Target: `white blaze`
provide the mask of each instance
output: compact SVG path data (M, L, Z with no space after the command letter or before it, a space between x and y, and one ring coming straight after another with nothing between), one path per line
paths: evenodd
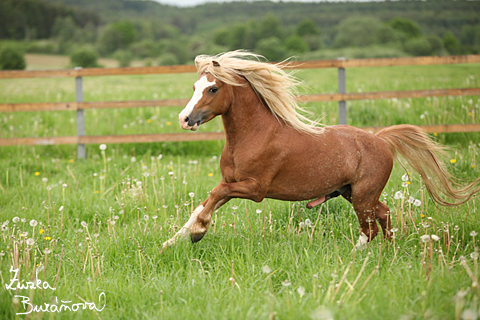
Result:
M200 79L195 82L195 90L191 99L186 106L179 115L179 119L180 123L183 129L191 129L186 122L185 124L185 119L191 114L196 104L199 102L203 95L204 90L209 87L215 84L215 81L209 82L206 76L202 76Z

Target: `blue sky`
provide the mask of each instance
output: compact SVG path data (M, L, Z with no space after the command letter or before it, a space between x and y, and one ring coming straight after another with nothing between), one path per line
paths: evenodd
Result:
M160 3L185 7L186 6L195 6L201 4L203 4L209 2L230 2L233 0L154 0ZM324 0L282 0L285 2L327 2ZM364 2L373 1L371 0L354 0L352 1L359 2ZM344 2L347 0L334 0L332 1L339 2ZM250 2L253 0L246 0L246 2ZM273 0L277 3L278 1Z

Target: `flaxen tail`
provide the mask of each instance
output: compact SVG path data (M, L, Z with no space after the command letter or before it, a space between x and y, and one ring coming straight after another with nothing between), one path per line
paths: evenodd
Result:
M435 142L424 132L418 127L411 125L396 125L384 129L376 135L386 142L394 157L398 160L398 153L402 156L412 168L420 174L431 197L439 204L443 206L457 206L467 201L476 193L480 191L480 178L464 186L456 182L454 177L449 173L444 162L440 159L446 156L445 147ZM444 197L454 200L453 202L445 201Z

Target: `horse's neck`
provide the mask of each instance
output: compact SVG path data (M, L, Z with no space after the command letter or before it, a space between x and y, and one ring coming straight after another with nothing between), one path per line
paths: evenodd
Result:
M228 111L222 115L222 119L225 131L227 143L232 147L236 147L240 144L252 142L252 137L258 137L267 136L274 131L280 126L279 122L268 108L262 104L262 102L250 86L240 86L234 88L234 97L233 102Z

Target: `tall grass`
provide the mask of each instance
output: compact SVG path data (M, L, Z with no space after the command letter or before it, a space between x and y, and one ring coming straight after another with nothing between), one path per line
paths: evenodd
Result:
M192 208L205 199L220 179L219 158L222 142L197 143L108 145L105 151L90 145L86 161L76 161L75 146L21 147L2 148L0 159L0 283L0 318L85 319L245 319L472 319L479 313L478 258L478 198L454 209L437 208L429 199L417 173L409 172L407 182L404 169L397 165L381 197L391 209L395 239L390 242L379 236L363 250L354 250L360 231L352 207L340 197L307 211L304 202L295 203L267 200L259 204L238 199L231 201L214 213L210 231L200 243L181 241L161 255L161 243L171 237L188 218ZM413 100L349 102L349 123L357 125L387 125L395 123L469 123L478 121L471 116L478 108L476 97ZM397 90L476 86L475 80L480 74L474 65L423 68L361 69L347 70L347 91ZM188 97L195 75L85 78L86 100L150 99ZM87 134L175 132L177 108L143 108L137 109L87 111ZM74 134L70 112L1 114L1 137ZM50 101L73 101L73 80L2 80L0 95L1 102ZM452 151L447 163L455 176L465 179L478 177L479 135L438 135L436 139L451 143ZM306 70L297 74L306 81L308 92L336 92L335 70ZM94 302L99 310L104 306L103 293L107 299L103 311L85 309L15 315L27 312L25 300L50 311L65 305ZM14 276L10 268L17 269L22 284L37 279L48 284L47 288L6 290ZM326 123L335 123L336 108L335 104L310 104L310 109L323 116ZM202 130L216 130L222 126L216 121Z

